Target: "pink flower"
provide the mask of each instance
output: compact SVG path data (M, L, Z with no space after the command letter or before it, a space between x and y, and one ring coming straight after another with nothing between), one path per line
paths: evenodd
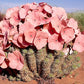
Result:
M7 64L5 60L6 57L4 52L1 48L0 50L0 67L3 68L7 68L8 65Z
M38 50L39 50L45 46L46 46L48 37L48 34L46 32L38 31L34 40L34 44Z
M68 44L69 42L73 42L75 39L75 41L74 45L69 44L72 46L73 46L73 50L76 50L80 52L84 51L83 46L84 48L84 42L82 41L84 36L83 37L83 33L80 32L80 28L79 30L78 27L77 20L76 22L73 18L67 19L67 15L64 9L60 7L52 7L46 3L43 2L38 4L34 3L28 4L30 3L21 6L20 8L18 7L11 8L7 10L6 16L3 21L0 22L0 47L2 50L2 51L10 47L10 46L12 42L14 46L15 45L20 48L25 48L29 46L29 45L33 45L39 50L47 45L47 43L50 50L62 50L63 46L64 43ZM13 63L11 60L10 61L9 65L14 69L16 69L20 70L23 64L22 57L19 51L14 51L13 53L9 53L9 59L12 59L13 56L14 58ZM5 57L3 63L1 60L1 67L3 67L3 68L8 66ZM69 49L69 53L72 53L72 47L70 51ZM65 53L67 53L68 52L66 48ZM17 64L20 63L21 65L21 67ZM14 63L15 61L16 63L15 65ZM77 46L79 47L76 47Z
M2 20L0 23L0 28L5 27L9 27L9 21L7 20Z
M20 33L22 34L19 34L17 39L18 43L19 44L23 46L23 48L28 47L30 44L27 42L25 40L24 34Z
M2 64L6 57L4 51L0 49L0 64Z
M10 68L20 70L23 68L24 64L24 59L20 52L16 50L17 51L13 51L13 53L9 53L8 55L9 65Z
M19 34L15 34L13 37L12 42L13 44L21 48L25 48L18 42L18 38Z
M13 44L21 48L24 48L29 46L29 43L25 41L24 34L20 32L21 33L16 32L14 33L13 31L12 35L13 34L11 38L13 39L11 39Z
M19 10L19 15L21 19L24 19L26 17L27 13L26 9L22 8Z
M9 8L6 13L6 19L9 19L13 13L19 11L19 7L15 7L13 8Z
M40 21L39 12L38 13L34 11L30 13L28 13L30 14L26 16L26 21L30 22L33 26L34 24L34 28L35 27L39 25L40 25Z
M54 50L62 50L64 42L63 41L61 37L57 34L54 34L48 37L48 45L49 49Z
M57 16L60 20L64 20L62 19L66 20L67 19L67 15L64 9L60 7L52 7L53 13L52 12L52 17L53 17Z
M48 13L52 13L52 7L48 6L50 5L46 5L43 7L46 12Z
M10 20L9 20L11 25L15 25L15 26L19 24L20 20L19 16L19 12L15 12L11 14L11 16Z
M36 30L34 29L28 29L30 30L25 30L24 32L25 40L30 43L33 43L36 33Z
M79 34L76 38L73 46L73 50L75 50L79 52L80 52L84 51L84 35L83 34Z
M20 47L20 46L17 41L18 37L19 34L15 34L13 37L12 42L13 44L19 47Z
M20 7L24 9L25 9L26 13L29 11L29 5L27 4L25 4Z
M60 33L61 29L62 29L62 25L60 20L59 20L57 16L55 18L54 16L51 20L52 27L54 28L57 33Z
M34 27L44 24L51 22L50 21L49 17L48 19L45 19L46 15L43 14L43 13L36 10L37 11L33 11L29 13L30 14L26 16L26 21L30 22L33 26L34 24Z
M57 34L56 30L54 30L56 29L52 27L51 23L49 23L48 27L48 31L50 34L51 35L55 33Z
M61 32L61 35L64 41L67 43L71 41L75 38L75 33L73 29L71 28L63 28Z
M8 32L6 32L8 31L4 32L4 34L0 33L0 47L4 50L8 48L8 46L9 48L11 44L7 43L8 41Z
M3 41L3 47L5 50L8 40L8 32L5 32L4 38Z
M68 21L67 26L73 28L75 31L78 27L77 21L76 21L72 18L71 17Z
M18 34L17 27L13 26L15 27L13 28L9 31L8 39L10 43L11 42L13 38L14 35L17 34Z
M10 24L8 20L4 20L0 22L0 30L3 35L4 35L6 31L7 32L10 33L8 32L12 29L11 28Z
M48 24L44 24L42 31L47 33L49 36L55 33L56 35L57 33L55 29L55 28L52 27L51 23Z
M32 25L31 23L27 21L28 22L26 22L23 24L19 24L19 33L24 33L24 31L29 31L29 29L34 29L33 23Z
M51 25L49 24L44 24L43 27L42 31L45 32L50 36L51 35L50 31L52 30L49 31L50 28L51 30Z

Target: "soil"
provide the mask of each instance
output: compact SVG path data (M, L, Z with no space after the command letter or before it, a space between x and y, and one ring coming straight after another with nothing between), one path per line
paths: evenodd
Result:
M83 51L82 53L78 53L79 58L80 56L80 61L82 65L81 66L80 68L76 70L71 74L64 78L60 79L54 79L56 80L52 83L50 84L84 84L84 55L83 57L84 53ZM0 76L0 84L38 84L38 82L34 80L30 82L26 82L16 81L7 81L9 80L5 77ZM43 84L45 83L41 83L39 84ZM47 84L49 84L48 82Z

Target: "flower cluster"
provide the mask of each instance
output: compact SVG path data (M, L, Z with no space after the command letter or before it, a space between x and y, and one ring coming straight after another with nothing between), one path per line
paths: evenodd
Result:
M72 43L71 49L80 52L84 51L84 42L83 37L84 39L84 34L82 34L78 28L78 26L77 21L76 21L72 18L68 19L67 16L67 15L64 9L60 7L52 7L46 3L42 3L36 4L38 3L33 3L29 4L30 3L20 6L22 7L17 7L11 8L7 10L5 18L0 22L0 65L2 68L6 68L8 66L14 69L20 70L23 66L24 62L23 57L18 50L12 52L14 53L9 53L7 58L5 54L4 55L4 50L8 48L13 44L20 48L25 48L29 46L34 46L39 50L46 46L47 45L50 50L62 50L65 44L70 45L68 44Z

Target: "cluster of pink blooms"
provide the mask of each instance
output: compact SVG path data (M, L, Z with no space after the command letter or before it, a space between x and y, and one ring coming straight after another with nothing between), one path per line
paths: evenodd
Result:
M82 34L78 28L78 26L77 21L76 21L72 18L68 19L67 16L67 15L64 9L60 7L52 7L46 3L42 3L36 4L38 3L33 3L29 4L30 3L20 6L22 7L17 7L11 8L7 10L5 18L0 22L0 66L3 68L11 67L10 68L19 70L22 69L23 65L24 65L24 61L23 57L20 52L16 50L11 53L8 53L8 56L5 55L4 50L10 47L12 43L20 48L25 48L31 45L31 46L35 46L38 51L47 45L50 50L61 50L63 49L63 45L66 44L68 45L70 42L74 40L72 50L76 50L76 51L80 52L84 51L84 34Z

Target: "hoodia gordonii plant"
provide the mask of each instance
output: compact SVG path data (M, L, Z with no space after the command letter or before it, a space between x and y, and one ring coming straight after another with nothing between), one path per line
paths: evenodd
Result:
M0 74L4 76L7 75L7 78L12 81L14 80L21 81L25 81L38 80L42 79L45 80L57 78L61 78L68 75L69 74L73 71L80 67L80 59L81 58L77 57L77 52L81 52L84 51L84 34L81 33L79 28L78 27L77 21L76 21L72 18L68 19L67 16L67 15L64 9L60 7L53 7L49 5L46 3L43 2L38 4L36 3L27 4L20 6L22 7L17 7L11 8L7 10L5 18L0 22L0 68L1 66L0 70L1 70Z

